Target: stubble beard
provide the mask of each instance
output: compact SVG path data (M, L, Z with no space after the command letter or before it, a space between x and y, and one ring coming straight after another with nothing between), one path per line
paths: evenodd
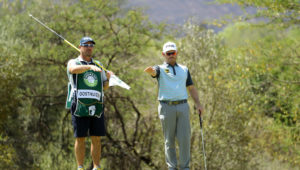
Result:
M168 63L176 63L176 61L175 57L171 57L168 59Z
M83 52L83 56L86 57L90 57L91 59L92 55L92 52L86 51L88 52Z

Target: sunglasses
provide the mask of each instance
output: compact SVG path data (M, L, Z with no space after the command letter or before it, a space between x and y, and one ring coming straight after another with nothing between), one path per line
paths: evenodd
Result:
M80 46L87 47L94 47L94 44L83 44Z
M176 55L176 52L170 52L165 54L168 56L175 55Z

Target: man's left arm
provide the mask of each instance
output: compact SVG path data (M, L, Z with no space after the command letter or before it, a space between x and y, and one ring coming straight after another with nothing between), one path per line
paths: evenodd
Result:
M103 90L107 90L109 87L109 80L105 81L104 80L103 86Z
M197 90L193 84L193 82L189 71L188 70L187 75L186 86L189 92L193 99L196 106L197 110L200 115L202 115L203 111L203 108L201 104L200 103L200 102Z
M107 71L106 74L105 73L107 79L103 82L103 89L106 90L109 88L109 80L111 76L112 74L113 76L113 72L109 71Z
M197 109L198 112L201 116L203 113L203 108L201 104L200 105L199 95L198 97L198 92L194 85L191 85L187 86L187 88L190 94L193 99Z

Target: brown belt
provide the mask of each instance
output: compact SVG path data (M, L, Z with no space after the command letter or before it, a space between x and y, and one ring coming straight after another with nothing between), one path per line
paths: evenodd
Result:
M171 101L165 101L163 100L159 102L164 103L170 105L176 105L180 104L187 103L187 102L186 98L185 100Z

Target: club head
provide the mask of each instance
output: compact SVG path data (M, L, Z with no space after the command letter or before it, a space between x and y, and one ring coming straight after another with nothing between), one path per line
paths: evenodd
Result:
M28 15L31 17L32 17L32 14L29 13Z

